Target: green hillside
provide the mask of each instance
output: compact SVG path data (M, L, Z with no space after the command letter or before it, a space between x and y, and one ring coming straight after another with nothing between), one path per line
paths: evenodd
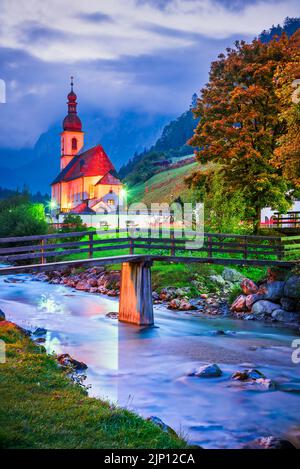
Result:
M201 165L196 162L177 168L166 170L154 175L146 181L137 184L128 189L128 196L129 202L143 202L148 205L154 202L169 203L180 197L183 202L190 202L192 197L191 191L187 186L185 182L185 177L189 176L200 167L203 172L206 172L211 166L211 164Z

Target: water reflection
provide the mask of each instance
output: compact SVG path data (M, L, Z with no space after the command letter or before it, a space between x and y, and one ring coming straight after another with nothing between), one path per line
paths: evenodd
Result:
M191 442L207 447L239 447L244 443L260 436L294 433L300 422L300 367L291 363L291 342L295 335L289 330L253 322L235 321L226 318L204 319L182 313L167 311L162 308L156 308L156 326L151 328L140 328L124 324L105 317L106 313L118 310L118 303L114 299L78 292L65 287L36 282L29 276L21 276L25 283L8 283L0 279L1 296L0 307L10 319L31 330L41 326L47 329L46 347L49 352L68 353L89 365L87 383L92 385L91 395L106 398L136 411L144 416L157 415L178 431L188 436ZM232 382L230 375L239 368L256 366L268 377L276 381L280 387L276 392L266 392ZM187 377L187 372L191 369L211 362L217 362L224 373L221 378L205 379ZM226 335L216 335L217 330L227 331Z

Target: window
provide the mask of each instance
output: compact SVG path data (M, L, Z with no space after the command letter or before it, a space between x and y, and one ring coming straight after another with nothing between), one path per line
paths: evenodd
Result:
M77 140L78 139L74 138L72 140L72 150L77 150Z
M108 199L107 202L108 205L115 205L115 203L114 199Z

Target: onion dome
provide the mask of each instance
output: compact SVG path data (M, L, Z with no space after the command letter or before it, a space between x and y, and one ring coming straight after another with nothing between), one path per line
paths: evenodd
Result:
M77 95L74 93L73 88L73 77L71 77L71 90L69 94L68 95L68 114L65 118L63 122L63 127L64 131L82 131L82 124L80 119L77 114Z

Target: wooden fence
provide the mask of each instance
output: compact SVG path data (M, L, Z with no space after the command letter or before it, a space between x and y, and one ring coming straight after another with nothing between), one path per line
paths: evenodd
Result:
M22 264L54 262L58 259L66 259L70 256L78 255L78 259L101 257L102 252L125 250L130 254L150 254L170 256L203 257L211 259L229 258L243 260L256 259L261 261L276 260L281 261L285 259L296 261L300 259L300 236L290 237L246 236L242 235L209 233L199 234L199 238L193 241L194 232L185 232L185 238L179 237L180 233L170 230L168 237L159 232L140 231L137 238L128 236L128 230L106 230L101 233L94 231L89 231L20 237L0 238L0 263ZM186 242L194 244L188 246Z

